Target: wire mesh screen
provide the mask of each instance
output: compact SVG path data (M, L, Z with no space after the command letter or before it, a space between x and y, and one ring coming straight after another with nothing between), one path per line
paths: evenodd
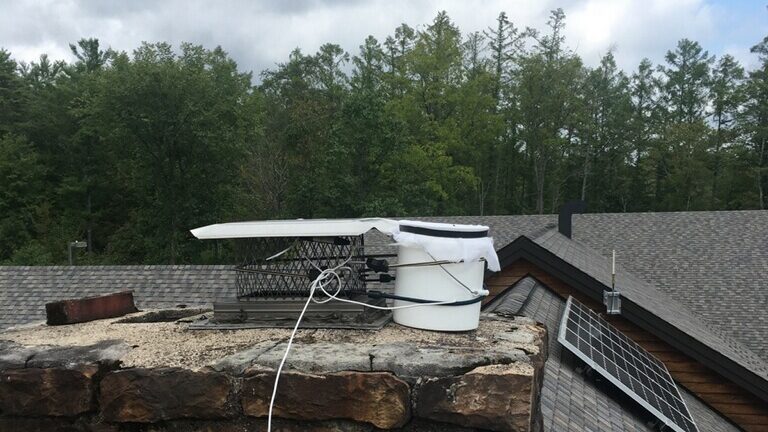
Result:
M350 270L341 271L339 296L351 297L355 295L365 293L365 282L361 276L365 267L364 263L363 236L347 236L349 237L293 238L280 237L272 238L254 238L244 239L236 241L238 254L241 258L241 264L236 267L236 283L238 299L254 298L297 297L306 297L309 293L311 283L319 273L316 266L322 269L335 267L349 259L347 266ZM326 285L327 292L336 292L339 282L333 278Z

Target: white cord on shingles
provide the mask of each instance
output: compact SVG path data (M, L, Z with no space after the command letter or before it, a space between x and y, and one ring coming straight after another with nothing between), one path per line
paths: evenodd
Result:
M297 331L310 302L321 304L334 300L361 305L371 308L381 310L391 310L440 305L455 303L456 300L396 306L378 306L352 300L337 297L341 290L341 276L336 272L342 270L352 270L346 264L350 261L351 257L347 259L336 267L325 269L321 269L305 256L304 257L307 261L320 272L317 278L311 283L308 298L303 307L290 336L288 342L286 349L277 370L268 412L268 420L267 431L271 432L272 416L280 376L285 363L288 356ZM326 279L336 278L337 282L337 290L332 294L325 290ZM328 297L323 300L314 299L314 293L318 287Z

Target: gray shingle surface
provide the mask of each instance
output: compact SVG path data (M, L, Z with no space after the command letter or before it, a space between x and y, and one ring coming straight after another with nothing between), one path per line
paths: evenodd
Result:
M493 311L504 314L518 314L528 300L532 290L536 287L537 283L535 279L528 277L517 282L513 288L495 298L488 304L484 306L485 310Z
M549 332L549 356L545 364L541 402L545 431L579 432L584 431L615 432L654 431L647 423L653 418L635 403L622 395L620 391L607 385L600 385L582 375L578 369L581 363L574 355L561 347L556 337L565 302L555 294L532 278L526 278L519 282L496 303L496 311L516 312L546 324ZM727 432L740 430L682 388L681 392L701 432ZM518 300L521 295L527 295L526 301L522 303Z
M616 286L623 296L712 349L724 355L738 364L752 371L763 379L768 381L768 364L751 350L716 326L711 325L700 319L683 304L675 300L649 283L645 282L617 264L616 275ZM611 286L611 259L601 255L593 249L577 241L565 237L554 229L550 229L532 240L607 287Z
M617 249L617 261L631 272L687 306L693 312L725 332L730 337L740 341L765 360L768 358L768 293L768 211L697 212L581 215L574 219L574 239L586 244L608 257L612 248Z
M617 249L617 262L636 276L688 307L690 311L731 338L739 341L764 360L768 361L768 282L768 210L732 211L585 214L573 216L573 239L592 248L604 257L609 257L612 249ZM507 216L427 218L436 221L483 224L490 226L498 249L522 234L530 235L548 224L557 224L557 215Z
M209 304L216 298L234 296L234 273L231 266L88 266L30 267L0 266L0 328L21 324L45 319L45 303L58 300L105 294L123 290L133 290L137 307L142 308L173 307L180 304L193 305Z

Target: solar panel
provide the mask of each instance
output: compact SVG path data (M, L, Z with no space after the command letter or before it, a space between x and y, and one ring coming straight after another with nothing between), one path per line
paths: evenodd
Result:
M677 432L699 432L677 387L664 364L623 334L597 314L569 296L559 329L558 341L566 348L644 407L668 427Z

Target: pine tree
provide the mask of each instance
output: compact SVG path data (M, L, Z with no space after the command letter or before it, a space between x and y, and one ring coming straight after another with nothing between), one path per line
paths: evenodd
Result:
M589 72L585 78L584 102L585 117L579 131L580 146L583 154L582 178L580 195L582 200L588 200L595 211L608 211L617 209L626 210L630 203L629 174L627 166L631 151L629 144L631 137L627 134L626 125L631 119L631 103L629 91L629 81L623 72L618 69L612 51L602 57L599 67ZM594 189L602 192L598 194L590 193L588 198L588 187L589 183L595 183Z
M558 9L552 12L548 23L549 33L543 36L534 35L537 45L531 54L521 59L520 81L517 87L519 98L522 133L520 137L528 165L533 168L534 202L535 213L543 214L545 210L545 200L548 191L551 204L549 211L555 211L561 200L561 188L566 177L561 171L561 164L569 146L573 143L575 106L578 102L578 85L582 71L581 60L565 47L563 34L565 16L562 10Z
M709 102L710 66L714 59L696 42L685 39L679 41L676 48L665 55L667 66L660 66L659 70L664 78L661 84L661 93L664 110L662 119L663 123L661 134L661 156L658 175L663 196L661 203L661 210L701 210L709 208L712 201L712 174L708 157L708 128L705 122L706 109Z
M708 98L708 90L710 66L714 60L698 43L687 39L683 39L678 42L676 49L666 52L665 59L668 65L658 68L665 78L663 85L666 106L671 120L677 122L694 123L703 119Z
M746 88L746 101L743 112L740 117L741 127L743 131L748 169L754 174L754 182L757 195L755 200L757 209L768 209L768 198L766 194L768 190L768 36L758 44L751 48L751 52L757 55L760 63L757 69L750 72Z
M723 202L727 199L728 193L721 194L720 185L723 168L723 146L733 144L737 134L735 121L743 101L743 93L742 82L744 78L744 70L732 56L726 54L719 61L713 70L710 86L710 93L712 97L712 110L711 115L714 128L712 132L712 181L712 198L711 209L723 208Z
M17 73L17 65L8 51L0 49L0 138L14 130L18 122L22 121L23 117L23 84Z

